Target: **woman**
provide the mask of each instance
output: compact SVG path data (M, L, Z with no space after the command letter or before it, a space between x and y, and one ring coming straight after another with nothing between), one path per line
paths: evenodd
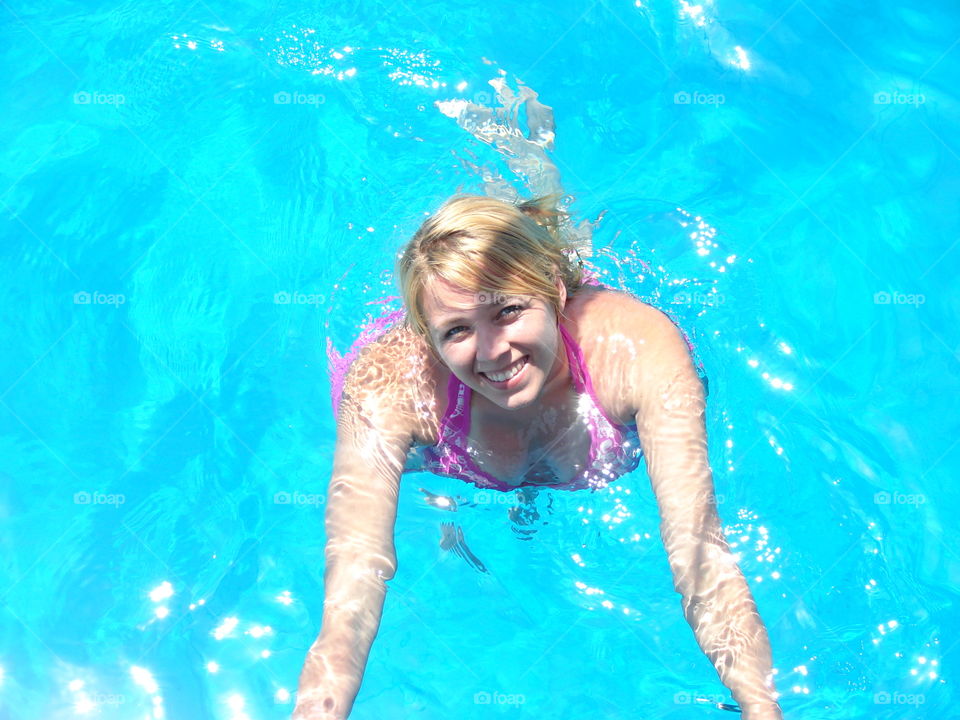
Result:
M683 336L665 315L630 296L586 280L578 255L564 244L560 229L562 214L551 209L550 198L516 205L485 197L465 196L451 199L421 227L402 254L398 269L407 320L364 347L353 361L340 394L333 474L327 495L325 599L321 633L309 653L301 677L295 718L346 718L359 689L370 646L378 630L387 582L397 570L393 539L400 476L406 470L428 470L499 491L534 485L573 489L601 486L637 466L639 441L661 514L661 534L687 621L748 720L781 718L771 677L771 656L767 635L747 585L726 544L716 509L704 427L704 390Z

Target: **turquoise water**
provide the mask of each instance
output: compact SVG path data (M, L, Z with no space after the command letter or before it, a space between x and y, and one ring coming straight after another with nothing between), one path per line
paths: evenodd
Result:
M556 114L556 162L579 219L597 220L594 262L610 281L669 311L691 335L710 382L708 427L720 512L768 626L786 718L955 718L960 659L958 509L960 338L955 273L960 258L958 98L960 15L945 4L912 9L885 4L632 3L309 4L3 4L0 15L4 75L0 83L0 293L4 310L0 359L0 718L280 718L289 714L303 656L319 629L322 599L323 503L333 444L326 343L342 352L392 287L392 256L423 217L454 190L480 191L485 173L527 192L507 158L460 127L435 104L457 98L495 107L494 79L533 89ZM734 717L705 703L730 701L683 619L657 532L657 508L642 468L602 493L543 493L532 502L425 475L405 476L396 531L400 566L352 718L533 716L553 718ZM456 524L487 573L439 546L447 522ZM456 513L428 504L422 489L460 498Z

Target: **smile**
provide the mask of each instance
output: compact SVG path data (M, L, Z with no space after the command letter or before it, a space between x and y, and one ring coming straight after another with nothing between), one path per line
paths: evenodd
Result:
M528 357L525 356L503 371L495 373L479 373L487 379L493 382L499 383L508 381L518 374L528 362Z

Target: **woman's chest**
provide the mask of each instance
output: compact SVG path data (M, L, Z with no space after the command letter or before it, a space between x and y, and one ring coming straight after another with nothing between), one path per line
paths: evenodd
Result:
M471 426L471 432L463 439L466 452L479 470L512 487L524 485L566 485L575 482L589 468L593 447L593 435L590 419L578 413L575 406L562 411L551 411L529 424L519 427L508 427L479 424Z

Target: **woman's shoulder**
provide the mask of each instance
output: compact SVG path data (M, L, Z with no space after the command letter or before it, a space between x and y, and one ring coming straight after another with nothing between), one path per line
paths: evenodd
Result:
M672 320L662 311L626 292L602 286L586 286L577 291L566 309L567 327L580 347L597 399L610 416L625 424L633 422L636 409L631 399L636 397L635 387L648 374L645 369L667 362L675 362L680 355L688 352L682 334Z
M410 433L413 444L430 444L439 423L439 415L443 410L438 402L439 388L443 387L444 369L423 338L400 322L362 348L357 354L345 376L341 398L341 410L345 399L354 401L357 406L377 409L377 423L394 432Z
M657 336L676 332L676 326L665 313L627 292L604 286L582 286L573 296L565 309L565 314L588 344L596 344L590 340L628 332L632 335L639 333L638 337L651 339Z

